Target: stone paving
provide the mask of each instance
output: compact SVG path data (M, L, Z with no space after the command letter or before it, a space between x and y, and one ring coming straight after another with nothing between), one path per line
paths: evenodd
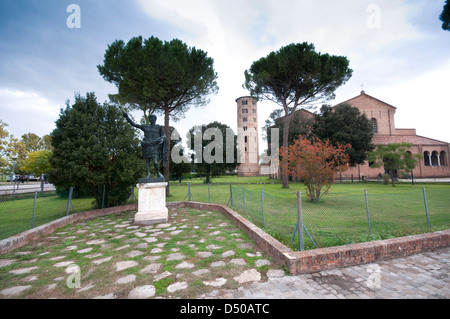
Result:
M375 263L332 270L327 270L311 274L295 276L287 276L282 271L274 270L269 270L267 274L268 279L265 283L259 281L235 290L217 290L202 296L203 298L260 299L446 299L450 298L450 249L446 248L431 252L427 252L397 259Z
M0 298L128 299L157 298L196 298L201 299L238 298L255 299L378 298L450 298L449 274L450 252L448 248L393 260L296 276L289 275L256 247L252 241L220 213L181 208L169 208L169 223L150 226L137 226L132 223L135 212L123 213L69 225L56 231L51 235L22 248L0 257Z

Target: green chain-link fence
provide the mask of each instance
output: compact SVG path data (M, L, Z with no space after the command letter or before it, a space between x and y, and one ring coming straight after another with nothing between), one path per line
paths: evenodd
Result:
M5 195L0 195L0 240L34 228L70 214L86 211L93 209L94 196L84 196L80 197L74 196L70 197L70 191L63 194L58 194L54 191L46 192L35 191L27 193L14 193L10 192ZM130 196L129 203L137 201L137 193L134 188L130 190Z

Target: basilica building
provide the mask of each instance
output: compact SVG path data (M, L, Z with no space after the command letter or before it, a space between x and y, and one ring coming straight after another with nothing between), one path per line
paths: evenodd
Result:
M450 177L450 169L448 157L450 150L450 145L449 143L422 136L416 134L416 129L410 129L396 128L395 123L395 117L396 107L382 101L369 95L363 91L359 95L340 104L348 104L359 109L362 114L365 114L372 124L374 135L372 142L375 145L386 145L394 143L411 143L412 145L409 151L413 154L422 154L422 159L413 171L411 175L415 178L427 178ZM362 165L358 165L350 168L342 174L352 175L356 178L374 179L380 174L384 173L384 168L372 168L367 162ZM410 175L411 171L406 173Z

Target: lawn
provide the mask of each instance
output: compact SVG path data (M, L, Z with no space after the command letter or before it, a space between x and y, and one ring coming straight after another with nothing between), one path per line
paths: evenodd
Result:
M55 193L38 193L36 200L36 205L34 205L34 193L11 196L0 196L0 240L30 229L32 224L36 227L52 221L60 217L65 217L68 198L59 196ZM92 204L93 198L80 198L72 200L72 204L69 208L69 213L77 212L80 212L92 209ZM35 206L34 215L33 219L33 207Z
M228 176L213 179L213 184L208 185L201 179L183 180L181 184L174 180L170 184L170 194L166 201L193 201L228 205L280 241L294 249L298 249L298 236L293 239L297 223L297 212L296 191L302 192L302 205L305 245L305 249L312 249L316 247L327 247L441 230L450 228L450 184L398 184L394 187L375 183L337 183L332 186L328 195L324 196L319 203L311 203L306 196L304 184L291 182L289 189L284 189L279 182L263 177L246 177ZM27 194L12 200L6 196L0 199L0 240L20 232L30 229L35 194ZM37 198L34 223L35 227L65 215L67 199L54 195ZM73 204L76 212L92 209L92 198L73 199ZM430 227L428 227L422 186L425 186ZM230 201L230 182L234 199ZM364 191L367 190L367 207Z
M306 229L305 235L305 248L326 247L409 235L441 230L450 228L450 185L425 184L398 184L394 187L375 183L352 183L334 184L327 195L323 197L319 203L311 203L306 196L304 184L291 183L289 189L285 189L279 184L246 184L232 185L233 199L233 209L241 214L285 244L298 250L298 237L293 238L297 222L297 212L296 191L302 192L302 201L303 223ZM231 205L229 185L209 185L193 183L190 186L190 196L192 201L207 202ZM188 200L188 185L171 184L169 201ZM428 227L422 186L425 186L430 227ZM367 207L364 190L367 190ZM262 198L264 202L264 217L263 215Z

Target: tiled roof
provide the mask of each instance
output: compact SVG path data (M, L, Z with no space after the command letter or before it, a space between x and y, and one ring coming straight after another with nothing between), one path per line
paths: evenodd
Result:
M411 143L414 145L442 145L446 146L448 143L441 141L437 140L416 135L401 135L385 136L375 135L373 138L373 142L375 145L380 144L385 145L395 143Z

